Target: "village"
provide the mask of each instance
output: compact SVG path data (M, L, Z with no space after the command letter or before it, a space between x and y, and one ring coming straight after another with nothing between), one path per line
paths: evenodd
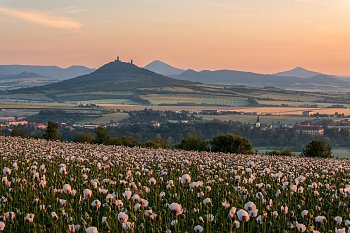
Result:
M157 113L145 119L144 124L151 125L156 128L164 124L189 124L204 121L214 120L225 121L238 121L251 126L251 129L258 129L262 131L285 128L288 129L294 129L297 134L314 135L323 136L325 129L342 131L341 130L350 131L350 116L343 114L333 113L335 114L321 114L310 111L302 111L300 115L294 114L288 115L284 114L282 115L267 113L254 112L232 111L213 109L204 109L200 111L187 111L189 110L173 111L168 110L163 111L148 109L137 111L128 111L120 109L114 110L112 112L122 112L130 116L123 119L112 119L108 122L100 123L95 123L70 120L66 122L57 115L58 122L63 128L78 129L94 129L98 127L116 127L122 125L135 124L131 116L136 113L141 115L137 117L144 117L145 111ZM6 111L0 111L0 129L10 129L19 126L27 126L32 128L41 130L46 129L48 121L42 120L31 120L31 117L18 115L19 116L6 116ZM100 108L98 105L90 104L80 104L78 108ZM288 121L281 121L274 119L279 116L283 116Z

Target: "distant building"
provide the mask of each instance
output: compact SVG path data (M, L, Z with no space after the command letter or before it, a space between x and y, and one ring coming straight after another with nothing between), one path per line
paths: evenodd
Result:
M302 116L311 116L309 115L313 112L311 111L303 111L302 114Z
M160 127L161 124L159 123L161 122L155 121L150 122L152 123L153 127Z
M202 110L202 114L216 114L220 112L217 110Z
M36 127L39 129L46 129L47 127L47 125L40 123L39 124L38 123Z
M255 124L255 128L260 128L261 126L260 119L260 115L258 115L257 120Z
M91 103L83 103L79 104L79 107L82 108L93 108L100 107L98 105Z
M95 129L101 126L102 125L94 124L86 124L82 127L88 129Z
M168 123L177 124L179 123L186 124L190 122L187 120L168 120Z
M319 135L323 136L324 134L324 130L321 126L313 125L295 125L294 129L295 129L297 134L317 135Z
M102 125L94 124L73 124L72 127L75 128L80 128L91 129L95 129L101 126Z
M11 126L26 125L28 124L28 121L13 121L6 123Z
M337 131L345 130L350 132L350 126L327 126L328 129L339 130Z
M0 117L0 122L4 123L11 122L15 121L17 119L14 117Z

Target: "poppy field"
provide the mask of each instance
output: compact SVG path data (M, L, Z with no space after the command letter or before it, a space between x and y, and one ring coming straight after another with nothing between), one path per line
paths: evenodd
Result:
M85 232L89 233L106 232L247 232L350 232L350 162L346 160L323 159L253 155L241 155L140 148L136 148L57 142L43 140L0 137L0 161L2 173L2 180L0 188L0 231L7 232Z

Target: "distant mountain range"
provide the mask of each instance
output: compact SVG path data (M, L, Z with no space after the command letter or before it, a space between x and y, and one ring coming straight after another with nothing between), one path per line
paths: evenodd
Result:
M291 70L280 72L274 74L272 75L281 76L297 77L300 78L310 78L321 75L325 75L321 73L308 70L301 67L297 67Z
M156 90L163 87L171 88L178 87L184 87L191 83L190 82L170 78L136 66L132 64L119 61L114 61L104 65L92 73L65 80L48 85L29 88L9 91L7 95L26 95L27 97L31 95L38 97L38 95L45 100L64 101L76 101L106 99L122 99L131 100L137 103L147 103L147 101L140 99L139 95L147 94L151 90Z
M57 66L43 66L21 65L0 65L0 75L14 75L19 74L25 72L30 73L34 73L43 77L45 77L62 80L72 78L90 73L96 70L82 66L71 66L67 68L61 68Z
M249 87L274 87L284 89L298 90L329 91L350 91L350 79L324 74L312 71L299 67L294 69L273 74L262 74L250 72L231 70L217 70L213 71L209 70L198 71L192 70L182 70L157 60L152 62L143 68L140 68L132 64L117 61L109 63L96 70L81 66L72 66L66 69L55 66L38 66L16 65L0 65L0 90L7 90L37 86L49 85L42 88L38 88L35 90L44 89L46 94L51 93L52 100L61 93L69 91L81 93L110 91L114 90L123 91L137 90L161 87L187 83L191 82L207 84L233 85L238 86L243 85ZM66 96L75 95L78 93L66 93ZM57 82L61 80L65 80L62 82Z
M51 78L44 77L40 75L33 73L25 72L21 72L23 73L15 74L0 74L0 90L7 90L21 88L25 88L29 87L40 86L48 84L59 81L55 79Z
M270 86L284 89L301 90L333 91L340 90L348 91L350 88L350 82L344 78L341 78L336 76L328 75L298 67L291 70L272 74L262 74L250 72L231 70L223 70L209 71L211 70L195 71L190 69L180 73L180 69L171 66L163 62L155 61L145 67L151 67L154 71L163 72L163 75L168 74L175 70L179 73L167 76L177 79L208 84L241 85L256 87L263 87ZM169 72L169 67L171 68Z
M186 71L178 68L176 68L161 61L157 60L156 60L152 62L144 67L144 68L154 72L157 73L167 76L178 75Z
M199 72L188 70L176 76L178 79L165 76L137 66L133 64L117 60L108 63L91 73L73 78L45 85L4 91L0 91L0 98L4 101L16 101L79 102L114 104L150 105L225 106L257 106L259 102L268 100L275 101L291 100L307 96L322 101L327 98L334 102L333 93L319 95L318 92L314 94L280 89L272 86L295 87L302 87L309 90L312 85L324 87L328 85L329 89L337 85L350 88L350 83L325 75L319 75L309 78L299 78L286 76L266 75L247 72L225 70L217 71L203 71ZM17 75L3 77L3 81L18 78L25 78L29 80L37 78L46 79L33 73L24 73ZM217 82L231 85L209 84L201 84L212 81L214 77ZM271 87L255 87L264 85ZM181 81L179 77L186 79ZM247 84L245 87L239 84Z

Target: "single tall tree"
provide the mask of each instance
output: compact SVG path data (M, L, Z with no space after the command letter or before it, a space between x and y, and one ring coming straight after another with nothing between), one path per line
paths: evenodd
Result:
M59 127L58 123L54 122L50 122L52 121L48 122L48 126L46 130L46 133L44 134L44 138L48 140L58 140L60 139L59 134Z
M101 126L100 126L96 128L95 131L96 136L94 142L98 144L110 144L111 138L111 136L107 130L107 129Z
M252 154L254 153L253 148L251 142L247 139L243 137L236 135L229 134L227 135L222 135L215 137L211 140L211 150L214 152L235 153L246 154Z
M327 144L322 141L316 140L309 142L309 143L304 149L302 153L303 156L310 157L315 157L328 158L332 157L332 147L328 144Z

